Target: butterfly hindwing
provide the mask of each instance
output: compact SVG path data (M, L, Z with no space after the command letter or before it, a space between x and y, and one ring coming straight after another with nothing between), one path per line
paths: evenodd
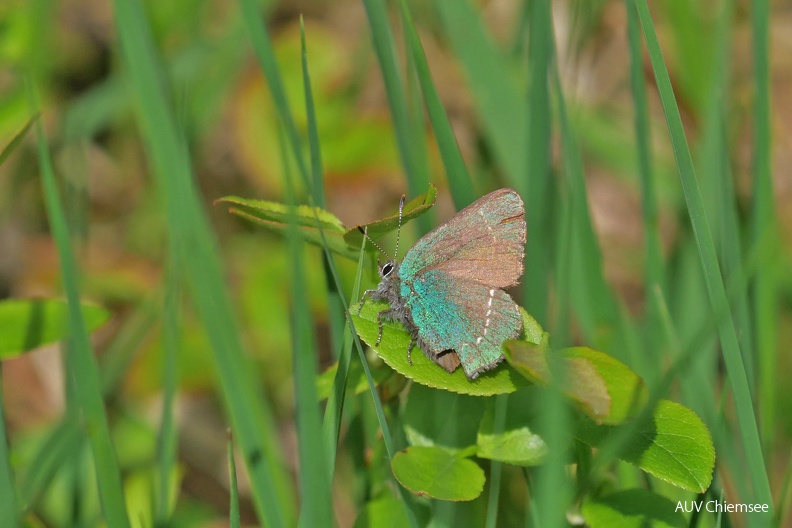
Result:
M481 372L491 369L503 359L501 346L504 340L515 338L519 335L522 327L521 317L517 306L508 294L499 289L473 281L460 279L445 271L436 269L423 272L413 280L402 280L401 294L423 341L435 356L451 348L456 352L467 376L472 379Z

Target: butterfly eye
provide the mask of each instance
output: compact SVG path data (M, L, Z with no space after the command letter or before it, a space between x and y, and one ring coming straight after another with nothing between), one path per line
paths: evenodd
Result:
M394 269L394 265L392 263L388 262L383 266L382 271L382 276L385 277L389 275L393 270Z

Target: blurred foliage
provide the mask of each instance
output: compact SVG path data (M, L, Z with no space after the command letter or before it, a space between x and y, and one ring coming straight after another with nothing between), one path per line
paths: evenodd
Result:
M167 213L136 116L137 102L122 57L112 3L95 0L7 0L0 4L0 148L12 145L0 160L0 299L61 299L63 282L41 188L34 133L20 134L32 118L27 86L34 86L41 101L41 120L52 155L79 269L82 298L111 310L112 319L91 336L104 375L120 364L120 378L109 378L105 402L132 526L150 525L154 509L165 347L160 320L169 254ZM281 461L298 491L296 399L292 353L293 300L287 286L294 267L283 238L231 214L214 200L231 195L286 204L281 124L237 3L212 0L144 1L147 17L200 196L217 241L242 340L277 425ZM789 32L792 18L782 2L770 5L772 169L778 236L765 245L751 238L754 90L750 1L652 3L652 13L697 168L711 163L707 140L725 142L715 169L732 190L699 174L718 248L730 302L752 297L751 274L788 269L792 228L792 181L788 170L792 112ZM299 134L308 137L298 17L303 14L328 210L348 227L391 218L407 183L364 3L293 0L262 6L261 21L268 29ZM589 2L552 1L559 78L585 174L585 198L602 255L603 274L627 323L618 331L640 343L646 333L643 318L654 300L644 287L647 266L630 83L625 4L618 0ZM438 93L478 195L511 184L523 152L530 78L527 66L531 2L466 1L461 4L486 32L454 32L453 2L407 2ZM734 427L734 405L717 344L716 318L709 306L672 149L647 57L643 76L649 87L650 130L660 238L669 290L660 303L659 344L633 347L640 356L618 356L653 387L667 371L674 375L665 395L692 408L712 432L719 455L711 498L747 499L744 460ZM12 452L9 457L28 526L101 526L102 520L93 459L85 437L57 427L81 424L70 406L72 380L53 346L2 363L2 419ZM479 498L464 506L449 506L419 497L407 513L397 492L375 410L358 365L344 403L333 484L336 524L363 526L404 519L485 522L487 504L499 505L498 526L523 526L536 474L504 466L502 477L491 483L498 462L484 461L487 484ZM178 396L174 408L179 431L178 460L167 484L177 489L169 526L216 526L228 518L227 428L231 426L219 387L206 326L184 290L179 300ZM777 406L765 419L764 455L782 525L789 520L789 450L792 443L792 390L785 379L792 370L792 276L778 272L773 324L778 343L770 364L756 352L744 350L754 398ZM434 218L444 220L454 214L449 181L410 66L398 1L387 3L406 100L414 121L409 140L425 150L425 169L437 191ZM609 519L637 494L642 502L689 500L691 496L616 462L594 477L581 512ZM320 371L340 365L327 295L330 274L319 249L303 247L304 285ZM564 261L563 244L579 242L564 226L577 218L559 205L570 197L568 140L558 129L558 99L552 99L551 172L554 183L548 193L549 245L542 248L556 264ZM553 267L547 321L539 321L563 345L609 343L608 354L628 354L599 327L589 336L584 315L568 307L568 269ZM426 405L428 419L445 401L424 387L403 390L404 378L384 375L380 364L375 378L394 382L395 392L379 388L397 450L415 441L404 408ZM242 525L257 523L243 453L237 455ZM146 303L156 304L157 319L131 341L122 333ZM351 305L356 262L336 259L345 297ZM507 79L502 98L488 99L489 70ZM491 62L472 45L482 36L500 60ZM402 252L420 233L411 222L402 233ZM713 100L721 107L722 123L710 130ZM735 270L728 254L736 238L742 239ZM626 487L650 479L653 495ZM307 204L310 191L297 184L296 203ZM679 519L655 511L654 518L675 526ZM376 272L366 268L362 288L371 287ZM774 384L761 386L759 375L769 370ZM488 427L495 427L496 407L487 408ZM391 234L379 242L390 252L395 240ZM750 525L751 519L735 517L732 526ZM511 128L499 130L497 116L505 118ZM386 346L402 352L401 340ZM715 526L709 516L700 525Z

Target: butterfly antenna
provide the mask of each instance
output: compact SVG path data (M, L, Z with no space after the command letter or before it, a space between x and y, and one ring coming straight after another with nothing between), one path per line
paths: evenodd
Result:
M400 237L400 232L402 223L403 211L405 203L406 197L405 195L402 195L399 206L399 218L397 232L397 238L395 252L395 257L398 258L398 252Z
M363 234L365 238L369 240L370 243L382 253L387 256L390 261L391 258L388 253L383 250L367 233L367 228L364 229L363 227L359 226L356 228Z

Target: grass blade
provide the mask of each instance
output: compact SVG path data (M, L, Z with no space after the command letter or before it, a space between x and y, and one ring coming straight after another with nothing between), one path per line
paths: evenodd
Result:
M31 127L38 118L38 116L35 116L28 120L28 121L25 125L12 139L3 149L0 153L0 167L11 154L18 146L24 138Z
M460 151L449 120L431 76L428 63L418 34L412 20L408 5L406 0L401 0L401 7L402 16L404 23L408 50L414 64L426 107L439 149L451 193L456 209L460 210L474 201L476 197L470 175Z
M515 69L497 48L487 33L480 17L469 0L434 0L433 4L437 11L446 36L465 71L469 87L476 103L484 132L499 164L504 170L511 185L518 187L524 181L526 162L525 154L526 138L525 121L519 117L527 115L526 104L520 92Z
M289 480L282 465L271 412L265 404L248 359L243 352L231 303L225 290L222 267L208 221L200 205L187 153L167 96L152 38L141 4L136 0L115 0L115 19L129 81L137 100L138 117L152 162L154 175L166 206L170 243L176 246L196 306L210 341L221 390L233 427L250 474L253 498L261 521L272 527L293 526L293 499Z
M247 26L254 51L267 80L270 92L274 102L277 113L285 129L288 142L296 161L301 178L307 189L310 188L309 172L305 162L301 140L289 106L284 86L266 26L261 21L261 15L258 4L255 0L239 0L244 20Z
M771 144L769 49L769 0L757 0L751 3L752 37L755 87L754 102L754 140L753 179L751 213L751 241L756 246L768 230L772 233L767 236L776 237L775 211L771 168L772 164ZM756 331L756 348L761 366L759 387L761 391L759 398L764 440L769 450L777 425L775 406L777 390L776 372L777 364L777 279L776 256L768 254L763 261L763 269L756 275L753 286L753 296Z
M667 287L659 231L659 217L655 187L654 174L652 169L649 107L643 69L643 53L640 37L640 30L637 14L630 4L631 0L625 0L628 18L628 45L630 57L630 72L631 90L635 113L634 122L638 160L638 170L641 189L645 260L645 270L644 293L647 305L643 330L645 337L642 343L648 354L648 360L659 366L659 354L663 341L661 309L656 302L658 295L662 298L667 298ZM658 371L655 369L642 369L647 373Z
M527 120L525 144L528 149L527 172L520 176L520 191L526 203L527 236L523 293L524 304L540 324L547 325L551 259L551 208L545 207L551 197L553 174L551 170L552 110L549 92L549 69L554 53L551 6L549 0L535 0L525 9L529 11L528 100L527 112L523 114Z
M296 419L299 462L299 484L301 500L299 526L318 526L332 518L329 482L315 475L326 475L326 463L321 443L320 419L315 381L317 377L316 356L317 345L314 338L313 323L307 294L304 258L304 243L297 230L297 224L291 220L287 225L286 233L287 253L291 268L288 279L291 304L292 363L296 404ZM281 140L281 154L283 166L283 176L287 208L296 209L295 187L285 146ZM311 99L304 36L302 32L303 68L307 103ZM318 152L312 150L312 168L317 169ZM318 140L315 145L318 150Z
M758 501L772 506L772 499L753 404L736 334L727 299L713 241L711 236L690 153L668 73L665 66L646 0L635 0L667 123L701 262L711 306L715 313L726 313L725 317L719 319L718 327L723 357L726 365L728 379L733 392L739 426L754 492Z
M490 462L489 492L487 500L486 528L497 528L498 507L501 487L502 465L500 461L494 460ZM498 395L495 399L495 404L493 433L497 435L501 434L505 428L508 405L508 395Z
M230 430L228 433L227 456L229 471L230 493L229 524L230 528L240 528L241 524L239 504L239 499L237 479L236 468L233 445L233 440Z
M613 336L619 328L621 321L615 296L605 278L601 250L594 229L588 204L582 159L576 137L571 126L557 69L553 70L553 85L556 102L563 149L565 183L571 217L568 255L570 259L569 287L570 299L581 326L589 342L595 343L595 347L603 349L623 358L629 351L628 346L616 346L613 342Z
M315 207L325 208L325 199L322 160L315 110L308 67L307 50L305 39L304 24L301 17L302 74L303 72L306 113L307 117L311 168L311 192ZM323 257L325 277L328 290L328 303L331 344L334 358L338 359L340 352L339 348L343 339L344 326L343 303L341 298L343 294L334 280L330 267L335 264L325 255Z
M40 120L35 124L38 141L38 154L48 218L59 256L61 274L68 303L69 323L69 334L66 360L68 364L67 370L73 377L72 387L85 421L85 426L94 457L96 474L104 514L108 524L122 528L130 526L128 518L120 474L104 408L98 368L85 325L80 304L77 263L72 250L65 214L61 203L51 158ZM34 113L38 111L38 105L31 87L31 102Z
M171 513L171 504L175 503L171 497L172 488L171 484L176 466L176 458L178 446L178 433L173 414L175 399L179 376L178 371L178 362L180 337L178 331L181 327L179 313L180 292L178 256L172 245L170 253L166 278L162 328L163 350L162 367L163 387L162 415L158 436L157 455L158 477L158 492L155 502L155 526L167 526Z
M332 484L334 470L341 424L341 419L345 402L345 396L353 343L351 334L353 330L352 326L347 322L344 332L344 341L338 361L338 365L332 388L327 400L322 427L322 433L327 463L328 477L328 482ZM363 267L365 254L364 249L366 241L365 236L362 242L355 279L352 291L351 298L359 298Z
M411 129L404 85L398 71L393 34L389 25L387 10L382 0L363 0L370 27L374 46L380 67L394 124L400 157L407 179L409 195L417 196L426 190L429 184L427 168L419 163L413 150ZM428 232L432 227L432 216L431 211L418 219L418 226L422 233Z
M17 493L14 476L11 468L10 439L7 433L4 413L4 409L2 385L2 362L0 362L0 504L3 504L3 508L0 508L0 525L5 526L17 526L21 518L17 497Z

